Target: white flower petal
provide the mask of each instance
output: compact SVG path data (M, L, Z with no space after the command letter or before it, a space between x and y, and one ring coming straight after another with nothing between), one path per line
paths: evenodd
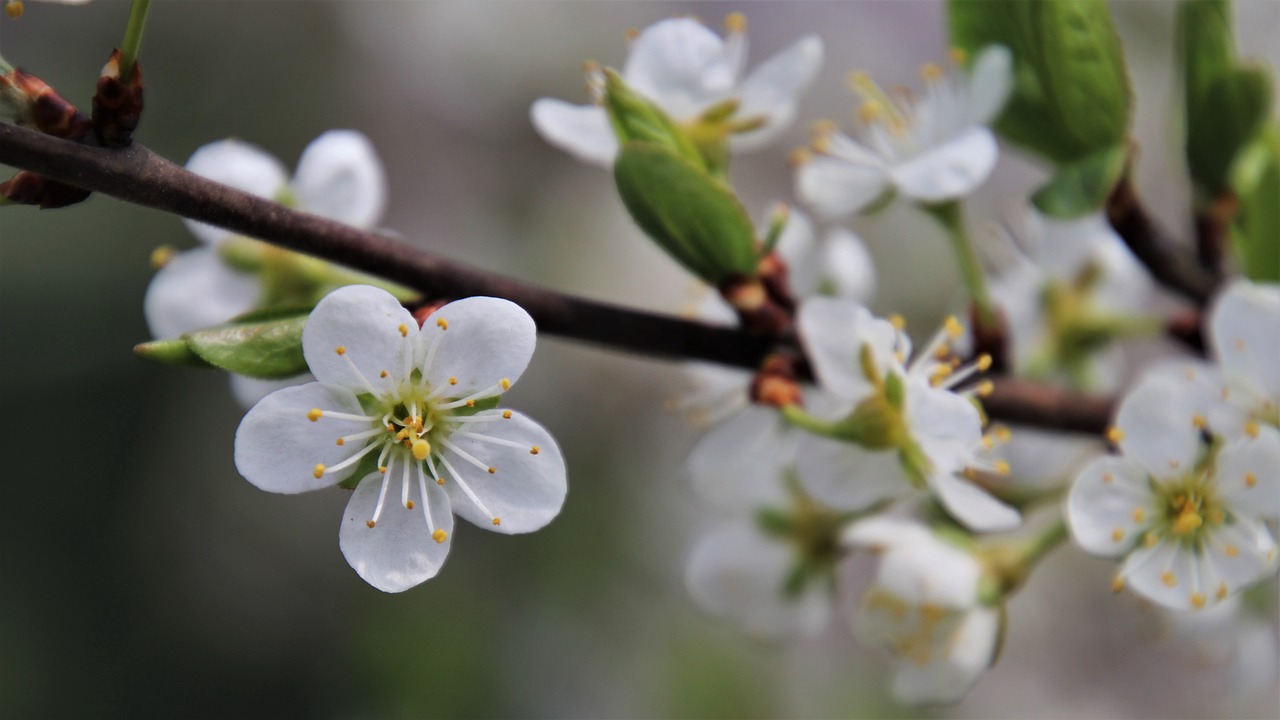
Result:
M273 198L286 186L288 174L286 168L275 158L257 146L237 140L229 139L205 145L198 149L187 162L186 169L198 175L260 197ZM229 231L210 225L190 220L184 220L188 228L202 242L213 244L229 235Z
M573 155L579 161L607 168L611 167L618 151L618 142L603 108L593 105L576 105L552 98L541 98L532 105L530 113L531 120L538 133L550 144Z
M741 151L756 149L769 142L785 129L794 116L798 96L811 84L821 67L823 56L823 44L816 35L808 35L801 38L787 48L757 66L742 83L739 92L740 105L736 118L747 119L762 116L768 119L761 128L731 137L734 149Z
M435 529L446 534L443 542L435 542L424 513L424 503L415 471L409 473L410 491L409 496L415 507L411 509L400 503L403 464L392 463L386 475L375 473L364 478L353 492L348 502L339 533L340 548L351 567L369 584L387 593L403 592L435 576L445 561L452 542L453 518L447 493L432 481L426 482L427 494L425 507L430 513ZM374 527L368 527L368 521L374 517L384 480L388 485L382 510Z
M900 516L880 514L856 521L847 526L842 533L841 537L844 544L857 547L867 547L882 550L937 540L931 531L917 520Z
M419 325L392 295L383 290L366 285L353 285L339 288L321 300L311 314L304 328L302 338L304 356L311 371L321 382L343 386L358 394L370 392L370 388L380 391L392 384L405 380L405 353L413 352ZM383 370L389 373L388 379L379 378Z
M905 417L911 436L930 460L936 472L960 472L974 460L976 450L982 442L982 416L969 399L948 390L931 387L924 377L911 377L907 382Z
M935 472L929 478L930 488L950 515L970 529L979 532L995 532L1013 529L1022 523L1020 513L1014 508L997 499L986 491L950 472Z
M964 614L945 648L937 648L938 657L932 657L924 664L910 658L905 658L897 664L893 684L893 694L901 701L908 704L945 703L958 701L964 696L991 663L999 634L999 611L981 607Z
M1214 577L1208 581L1211 586L1204 591L1206 596L1216 597L1219 592L1230 594L1241 590L1275 573L1279 559L1275 541L1265 524L1246 516L1231 517L1229 525L1215 529L1208 547L1202 551L1203 563L1211 568L1210 572ZM1224 583L1225 589L1218 587L1218 583Z
M695 602L708 612L738 622L751 636L772 639L795 635L814 636L826 626L830 618L831 600L826 582L810 582L796 598L786 596L784 584L797 558L784 540L766 537L758 527L746 520L719 525L701 537L690 554L685 574L686 585Z
M827 233L819 254L820 265L825 269L821 277L832 286L835 296L866 304L874 296L876 288L876 273L874 261L866 246L856 234L844 228L834 228Z
M931 533L916 542L890 547L883 553L875 585L914 606L931 604L962 610L976 605L981 566L971 554L942 540Z
M480 296L467 298L449 303L432 313L425 322L418 344L421 352L432 352L431 366L423 368L424 376L433 387L452 385L449 397L463 397L495 387L503 380L515 383L528 365L536 345L536 328L533 320L520 306L504 299Z
M253 484L264 491L280 493L298 493L335 485L354 473L354 464L343 472L314 476L317 466L334 467L358 452L365 446L353 444L336 445L337 438L370 429L371 423L324 417L312 421L308 414L315 408L325 411L363 415L363 411L355 396L344 388L315 383L277 390L262 400L245 415L236 432L234 456L237 470Z
M1013 62L1012 55L1006 46L992 45L983 49L974 61L969 79L968 98L968 118L970 122L980 125L987 125L996 118L1003 107L1013 87Z
M1154 507L1145 471L1135 462L1119 456L1104 456L1091 461L1078 475L1070 491L1066 507L1067 518L1073 538L1087 552L1102 556L1113 557L1124 553L1134 546L1150 523L1157 519L1158 508Z
M894 362L893 355L897 334L891 323L876 318L864 307L846 300L817 297L804 301L799 309L797 321L805 349L823 388L846 399L855 401L865 398L874 388L863 373L860 360L861 350L864 344L869 345L877 365L882 372Z
M1144 597L1166 607L1182 610L1192 609L1191 590L1187 587L1192 575L1194 559L1189 551L1185 550L1175 541L1164 540L1151 547L1140 547L1127 557L1121 569L1126 585Z
M154 338L173 338L191 331L218 325L253 308L260 292L258 281L254 276L238 272L225 265L212 247L199 247L175 255L154 277L148 287L144 300L144 312L149 330Z
M454 448L445 447L443 455L449 466L440 469L455 513L482 528L506 534L526 533L547 525L559 512L567 493L567 480L564 459L554 439L545 428L522 414L509 411L490 410L476 413L475 418L490 418L493 422L472 422L464 424L449 436L448 441ZM476 504L447 467L452 468L484 507ZM496 472L490 473L465 458L462 452ZM511 412L510 418L504 418L505 412Z
M708 105L725 98L732 92L736 78L722 40L698 21L688 18L677 18L660 21L646 28L634 40L622 76L633 89L656 103L676 121L690 120Z
M790 279L792 287L797 289L810 287L813 283L807 277L803 278L798 276L805 268L806 263L813 255L816 239L812 222L806 214L794 208L790 208L787 221L774 249L790 267ZM768 227L770 218L766 217L757 227Z
M746 511L785 503L787 497L784 486L784 469L794 458L794 435L772 408L751 405L722 422L716 424L701 438L690 453L685 464L695 490L708 502L720 508Z
M309 372L294 377L275 380L266 380L247 377L230 372L229 377L233 396L240 406L248 410L268 395L280 389L305 384L316 380Z
M886 189L889 179L886 169L880 165L857 164L844 159L819 156L808 160L797 169L795 179L797 196L822 220L829 220L859 211L881 196Z
M1230 383L1243 385L1262 401L1270 401L1272 413L1280 406L1280 339L1280 285L1257 283L1238 279L1217 297L1210 312L1209 327L1214 353Z
M888 171L894 184L904 196L916 201L930 203L960 198L970 193L985 181L995 166L998 150L994 134L985 127L973 126L948 141L904 162L891 166Z
M1116 415L1115 425L1124 434L1119 444L1125 455L1141 463L1147 471L1157 478L1164 478L1190 469L1201 452L1200 430L1195 423L1196 409L1187 384L1166 373L1146 376L1122 401Z
M299 209L359 228L372 228L382 217L387 198L385 171L372 144L364 134L351 130L330 130L309 144L302 154L292 183L292 187Z
M910 492L911 488L895 451L869 451L851 443L806 434L801 436L796 459L796 471L801 485L805 491L824 504L843 510L861 510L881 501L904 496Z
M1217 459L1216 485L1221 496L1231 503L1235 512L1253 517L1275 518L1280 516L1280 431L1269 427L1263 427L1256 438L1243 437L1222 447Z

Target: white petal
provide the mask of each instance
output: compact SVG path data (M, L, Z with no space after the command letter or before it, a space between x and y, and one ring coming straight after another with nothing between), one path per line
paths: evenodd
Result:
M519 305L503 299L490 297L471 297L449 303L434 312L425 322L418 344L421 352L432 352L427 349L434 345L431 366L422 368L425 377L434 388L451 383L450 397L462 397L493 387L505 379L514 384L528 365L536 344L536 328L533 320Z
M876 288L876 273L874 261L866 246L856 234L844 228L834 228L827 233L820 254L820 261L824 269L823 279L830 283L836 296L865 304L874 296Z
M820 156L811 159L801 165L795 173L796 194L820 219L828 220L859 211L882 195L887 186L888 178L885 168L879 165L857 164L844 159Z
M175 255L154 277L148 287L144 300L144 312L150 333L156 338L173 338L191 331L218 325L253 308L261 291L257 277L233 270L222 262L213 247L199 247Z
M1138 461L1156 478L1164 478L1190 469L1201 452L1200 430L1195 425L1195 409L1191 402L1187 384L1167 374L1146 376L1122 401L1116 415L1115 425L1124 433L1119 445L1126 456Z
M846 399L855 401L865 398L872 390L873 386L863 373L860 360L861 350L864 344L869 345L877 366L882 372L893 364L893 353L897 334L890 322L873 317L867 309L851 301L817 297L803 301L798 313L798 324L802 340L815 372L823 388Z
M618 151L618 142L604 109L594 105L574 105L557 99L541 98L533 104L530 111L531 120L538 133L550 144L573 155L579 161L607 168L611 167Z
M1218 296L1210 313L1209 328L1215 355L1222 366L1224 373L1233 384L1242 383L1260 398L1272 402L1272 413L1280 404L1280 337L1280 286L1274 284L1252 283L1246 280L1236 280Z
M247 377L231 373L229 377L233 396L241 407L248 409L252 407L268 395L278 390L315 381L315 377L308 373L288 378L273 380L266 380Z
M999 615L996 609L981 608L966 613L955 630L948 647L936 649L939 656L930 658L930 662L922 665L907 657L897 664L892 693L901 701L908 704L947 703L960 700L989 666L993 657L999 632Z
M974 60L969 80L969 121L979 125L988 125L1000 112L1013 86L1012 55L1006 47L999 45L992 45L984 48Z
M762 507L784 504L787 497L784 486L784 468L794 460L794 433L787 432L786 425L772 408L751 405L710 429L698 442L690 453L685 464L695 490L709 503L725 509L753 510Z
M414 340L419 332L417 323L392 295L381 289L363 285L353 285L339 288L321 300L311 314L304 328L302 337L304 356L311 371L321 382L343 386L358 394L376 390L381 391L392 384L406 380L404 354L414 350ZM390 374L384 381L379 376L384 369Z
M353 492L345 511L339 534L340 547L349 564L366 582L380 590L391 593L402 592L435 576L445 561L452 542L453 519L447 494L438 485L428 480L425 507L429 510L435 529L447 533L444 542L436 542L426 521L423 501L416 473L410 472L410 498L416 505L411 509L400 503L403 477L400 463L393 463L386 475L375 473L364 478ZM367 526L374 515L384 479L388 484L383 508L373 529Z
M1218 528L1211 536L1209 546L1202 551L1202 565L1208 569L1208 573L1214 576L1203 591L1206 597L1215 597L1219 590L1218 583L1224 583L1228 594L1237 592L1275 573L1279 558L1275 541L1264 523L1245 516L1232 517L1228 526Z
M1022 523L1020 513L1014 508L997 499L986 491L950 472L935 472L929 479L930 488L950 515L970 529L979 532L995 532L1013 529Z
M1141 547L1129 555L1121 569L1126 585L1141 595L1163 606L1180 610L1192 610L1192 594L1201 591L1197 584L1192 582L1197 564L1192 552L1173 540L1165 540L1152 547Z
M736 80L733 68L720 38L696 20L688 18L662 20L648 27L634 39L623 73L625 80L633 89L656 103L678 122L689 120L708 105L729 96Z
M351 457L365 446L354 443L338 446L335 441L340 437L368 430L372 424L321 416L317 421L310 420L309 413L316 408L325 411L363 415L360 404L352 393L340 387L310 383L276 391L255 405L241 421L235 437L235 463L240 473L261 490L279 493L298 493L335 485L354 473L355 463L342 472L313 476L317 465L332 467Z
M205 145L198 149L187 162L186 169L198 175L260 197L273 198L287 185L287 170L278 160L257 146L233 139L229 139ZM185 220L187 227L197 238L206 243L215 243L231 233L211 225L190 220Z
M1235 513L1257 518L1275 518L1280 515L1280 431L1269 427L1263 427L1256 438L1245 437L1225 445L1218 455L1216 482L1219 493L1232 504Z
M950 391L931 387L924 377L912 377L907 382L905 415L910 434L938 472L959 472L973 462L976 450L982 442L982 417L973 403L966 398Z
M995 166L998 150L994 136L988 128L973 126L946 142L921 154L889 168L889 173L895 186L907 197L913 200L929 203L955 199L966 196L985 181Z
M791 271L790 280L793 288L808 287L804 279L797 277L797 272L811 259L816 243L816 238L812 222L806 214L793 207L789 211L788 220L776 244L775 249L789 265ZM769 222L767 218L756 227L767 227Z
M685 574L686 585L695 602L708 612L738 622L752 636L771 639L794 635L812 636L824 629L830 617L831 601L826 582L810 582L797 598L786 596L784 584L797 558L784 540L765 536L758 527L747 521L722 524L700 538L690 555Z
M359 228L373 228L382 217L387 198L385 171L373 145L364 134L351 130L331 130L321 135L307 146L300 159L292 185L299 209Z
M904 496L912 491L896 451L868 451L855 444L806 434L800 438L796 461L796 472L804 490L822 503L841 510L863 510L877 502Z
M823 44L817 36L809 35L800 39L787 48L757 66L742 83L739 92L740 106L736 117L746 119L761 116L767 118L766 124L757 130L733 136L732 140L734 149L740 151L757 149L770 141L785 129L793 118L799 95L811 84L821 67L823 56Z
M957 609L971 608L976 604L981 567L973 555L930 534L917 542L891 547L883 554L877 576L876 585L912 605L932 604Z
M936 540L931 531L916 519L891 515L879 514L852 523L846 527L841 536L843 544L858 547L867 547L881 550Z
M1106 456L1095 459L1080 472L1070 490L1066 507L1066 515L1074 541L1088 552L1100 556L1113 557L1127 552L1141 536L1150 523L1156 520L1159 509L1155 507L1148 485L1146 473L1137 463L1119 456Z
M567 492L567 480L564 460L554 439L545 428L520 413L512 412L509 419L502 418L504 411L492 410L478 413L474 416L492 419L487 423L475 422L463 424L447 441L496 472L490 473L470 462L453 450L444 449L444 458L485 508L479 507L453 477L449 477L444 467L441 471L456 514L482 528L506 534L524 533L542 528L559 513ZM462 434L465 432L519 445L513 447ZM500 520L500 525L493 522L494 516Z

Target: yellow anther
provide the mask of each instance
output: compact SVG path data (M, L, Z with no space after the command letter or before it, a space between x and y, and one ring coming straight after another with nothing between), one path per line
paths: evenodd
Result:
M345 346L339 346L335 348L336 355L337 354L340 356L345 355L346 351Z
M176 253L172 246L162 245L153 250L150 257L150 264L153 269L157 270L167 265L172 259Z
M789 154L788 159L789 164L794 168L802 166L806 164L812 160L812 156L808 149L804 148L796 148Z
M1122 591L1125 585L1124 577L1120 575L1117 575L1112 578L1111 588L1113 592L1118 593Z
M1000 442L1006 444L1010 442L1012 434L1009 428L1002 425L1000 425L993 428L992 431Z
M492 524L495 526L499 526L501 523L501 519L497 517L493 517Z
M1238 556L1239 552L1238 547L1232 544L1228 544L1224 547L1224 551L1226 555L1233 558Z
M1145 512L1144 508L1138 507L1133 509L1132 515L1134 522L1138 524L1142 524L1145 520Z
M976 394L980 397L986 397L992 394L994 390L994 383L989 380L985 380L976 385Z
M1203 524L1203 518L1188 505L1185 510L1178 515L1173 524L1172 528L1175 534L1182 535L1187 535L1200 528Z
M1258 481L1255 473L1251 472L1246 472L1244 478L1244 483L1247 488L1252 488L1256 486Z
M385 378L389 376L389 372L385 370L381 370L383 371L380 371L380 378Z
M1114 478L1113 473L1107 472L1102 475L1102 482L1105 484L1110 484L1114 482Z
M1212 510L1209 515L1209 521L1215 525L1221 525L1225 520L1225 516L1222 510Z
M432 534L432 538L435 542L439 543L443 543L447 539L448 535L443 529L436 529Z
M747 29L747 21L744 15L739 12L734 12L727 15L724 22L727 31L733 33L745 33Z
M624 33L624 39L627 41L633 41L639 36L640 32L638 28L628 28ZM594 64L589 61L589 63Z
M933 82L939 80L943 75L943 71L941 67L935 63L926 63L921 70L921 76L926 81Z
M504 410L502 413L502 418L505 419L511 419L512 417L512 412L509 410Z
M874 100L868 100L861 105L857 113L857 120L864 124L870 124L877 121L886 115L886 111L884 106L881 102Z
M1207 426L1207 420L1202 414L1197 414L1192 417L1192 423L1195 428L1202 430Z
M1113 529L1111 536L1114 542L1120 543L1124 539L1125 533L1123 529L1118 527Z
M1010 474L1011 470L1010 466L1008 462L1003 460L999 460L996 464L996 470L998 474L1002 475L1006 475Z
M964 334L964 330L963 326L955 316L948 316L944 322L944 328L947 335L951 340L957 339Z
M474 408L475 406L475 400L469 398L466 402L466 406L469 408Z
M875 92L879 89L866 71L852 71L847 76L847 82L850 88L856 92Z
M985 372L991 367L993 362L992 357L988 354L982 354L977 361L976 366L979 371Z
M450 376L448 380L449 385L456 385L458 381L456 377L454 376Z
M340 437L335 440L336 445L341 446L345 445L345 439L341 437Z
M398 326L398 330L402 337L407 337L408 331L408 326L402 323Z
M1229 593L1229 589L1225 582L1220 582L1216 589L1215 594L1216 599L1221 600L1225 599Z
M810 127L810 131L813 136L818 137L834 134L839 131L837 123L829 119L821 119L813 123Z
M368 520L366 523L367 527L371 529L375 527L377 523L373 520Z
M511 381L507 378L502 378L499 383L500 387L505 391L511 387Z
M1244 430L1247 435L1251 438L1257 438L1260 432L1260 424L1255 420L1250 420L1246 422Z
M540 449L538 445L533 445L530 450L530 454L534 455L538 455L540 453Z
M24 11L24 3L20 0L11 0L6 3L5 10L7 16L11 19L17 19L23 15Z
M996 440L991 434L987 434L982 437L982 442L983 446L987 449L993 449L996 445Z
M1109 441L1114 444L1124 441L1125 435L1124 431L1117 427L1113 426L1107 430L1106 436Z
M323 475L326 469L324 464L317 464L313 470L313 478L320 479Z
M978 477L978 473L974 468L970 467L966 467L962 472L963 477L971 481L975 481Z
M1160 578L1163 584L1168 587L1175 587L1177 584L1177 579L1175 575L1172 571L1165 571Z
M412 443L411 450L413 457L419 461L425 460L430 455L431 445L424 439L420 438Z
M1154 531L1148 531L1143 538L1143 544L1147 547L1152 547L1159 543L1159 535Z
M495 474L496 472L496 468L491 466L487 468L487 472L490 474Z
M1204 595L1198 592L1196 593L1192 593L1190 597L1190 602L1195 609L1203 609L1206 604L1206 599Z
M318 408L313 408L307 412L307 417L310 421L315 422L323 416L323 411Z
M815 153L822 155L827 155L831 154L832 144L831 137L825 135L816 137L811 140L810 146Z
M445 481L444 477L441 477L437 479L437 484L441 486L445 485Z
M387 472L388 468L385 466L379 466L378 470L380 474L381 473L384 474Z
M448 322L445 318L441 317L436 320L436 325L442 330L447 330L449 326Z
M414 501L410 499L411 500L407 500L405 505L406 509L412 510L415 506L415 505Z
M1191 381L1195 380L1196 374L1193 368L1188 367L1184 369L1184 376L1186 380Z
M901 314L893 313L888 316L888 320L895 330L900 331L905 330L907 323L905 318Z
M961 65L966 62L968 55L964 49L957 47L951 47L948 52L948 58L950 62L956 65Z

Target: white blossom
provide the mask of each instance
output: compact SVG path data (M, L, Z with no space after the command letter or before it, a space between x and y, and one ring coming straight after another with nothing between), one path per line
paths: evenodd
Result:
M303 330L303 354L318 381L277 391L260 401L245 417L236 434L235 459L238 470L257 487L270 492L297 493L355 481L338 537L347 562L371 585L388 592L400 592L435 576L448 553L455 514L483 528L508 535L540 529L558 514L567 490L564 461L554 439L542 426L521 414L492 406L524 371L535 347L533 320L517 305L497 298L477 297L451 302L430 315L423 329L390 293L358 284L334 291L318 304Z

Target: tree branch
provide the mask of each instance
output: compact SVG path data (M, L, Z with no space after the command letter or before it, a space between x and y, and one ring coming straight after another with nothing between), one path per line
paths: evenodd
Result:
M772 349L773 339L731 329L644 312L564 294L445 259L398 241L285 207L195 175L135 143L127 149L105 149L86 146L0 122L0 162L58 181L147 207L210 223L239 233L373 274L415 289L432 299L487 295L505 298L522 306L534 318L542 332L646 355L707 361L755 369ZM1107 399L1087 397L1010 378L1001 378L985 404L992 417L1049 428L1100 433L1107 425L1113 403Z
M1151 217L1143 206L1130 177L1126 175L1115 187L1106 204L1106 211L1109 223L1137 257L1160 283L1192 300L1201 307L1206 304L1216 285L1216 279L1201 267L1193 253L1178 246Z

